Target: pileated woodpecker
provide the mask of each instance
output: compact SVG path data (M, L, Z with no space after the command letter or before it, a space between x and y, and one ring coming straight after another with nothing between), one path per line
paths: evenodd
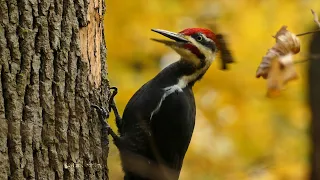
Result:
M222 59L226 59L226 63L232 62L232 58L221 35L217 35L208 29L200 28L189 28L177 33L156 29L151 30L172 40L165 40L153 39L153 40L164 44L172 48L181 56L180 60L168 66L152 79L141 87L133 96L127 104L121 120L115 105L113 98L116 93L112 94L110 107L114 110L116 117L116 122L120 136L113 132L111 128L104 122L104 118L101 114L106 114L104 109L94 106L100 110L100 119L108 129L114 140L115 145L119 148L123 169L125 173L124 180L131 180L156 179L162 180L173 179L178 179L180 174L184 158L192 136L195 124L196 106L192 88L195 83L202 78L215 58L219 48L222 52Z

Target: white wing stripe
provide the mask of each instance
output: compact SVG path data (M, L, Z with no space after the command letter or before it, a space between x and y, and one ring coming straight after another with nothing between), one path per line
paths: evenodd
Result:
M150 120L152 120L153 115L159 111L161 107L162 103L165 99L166 97L175 92L181 92L183 91L181 87L176 84L177 85L170 86L163 89L164 91L164 93L160 100L160 101L156 107L151 113Z

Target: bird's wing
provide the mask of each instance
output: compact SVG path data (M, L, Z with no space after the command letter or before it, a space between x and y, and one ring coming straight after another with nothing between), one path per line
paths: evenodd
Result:
M125 108L122 121L122 125L119 132L122 137L127 144L131 151L145 155L156 161L161 161L161 159L170 164L171 168L177 169L181 168L183 159L186 151L189 145L194 127L195 113L195 104L192 90L187 88L182 90L175 86L168 86L168 88L164 88L156 87L156 84L147 83L136 92L130 100Z
M162 89L156 86L149 82L142 86L132 97L129 101L125 108L122 119L121 127L119 127L119 132L121 137L131 151L143 154L148 153L145 151L149 151L149 146L148 141L151 134L150 125L150 119L151 115L154 110L158 105L162 97L163 91Z
M156 83L148 82L150 83L147 83L138 90L129 101L124 111L123 118L123 123L136 124L141 123L142 118L144 122L149 124L152 119L154 115L158 113L162 106L163 102L166 98L172 94L179 93L183 92L183 91L179 86L175 85L170 86L166 87L158 87Z
M180 170L186 152L189 145L194 128L195 120L195 103L193 95L191 89L184 89L183 92L176 92L168 96L162 103L162 105L158 112L152 117L151 122L151 126L153 138L153 145L155 146L153 150L155 154L159 154L159 157L163 159L170 167L175 169Z

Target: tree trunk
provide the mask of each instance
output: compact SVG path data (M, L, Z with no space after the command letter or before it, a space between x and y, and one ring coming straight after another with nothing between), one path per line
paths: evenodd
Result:
M312 145L311 154L311 180L320 180L320 56L319 58L320 52L320 34L316 33L313 37L310 45L310 49L309 78L309 99L311 110L312 119L311 124L311 141Z
M106 68L106 50L104 41L103 28L104 0L0 0L0 74L1 78L0 85L0 179L108 179L107 159L108 147L102 140L106 136L101 133L101 125L95 112L91 109L90 104L106 105L109 93Z

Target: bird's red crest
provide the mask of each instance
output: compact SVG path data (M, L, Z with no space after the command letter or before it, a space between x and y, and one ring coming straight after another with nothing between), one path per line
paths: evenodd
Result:
M179 33L186 35L190 35L189 36L195 33L199 33L199 32L205 35L207 36L205 37L212 39L214 41L216 41L216 36L211 30L204 28L188 28L184 30Z

